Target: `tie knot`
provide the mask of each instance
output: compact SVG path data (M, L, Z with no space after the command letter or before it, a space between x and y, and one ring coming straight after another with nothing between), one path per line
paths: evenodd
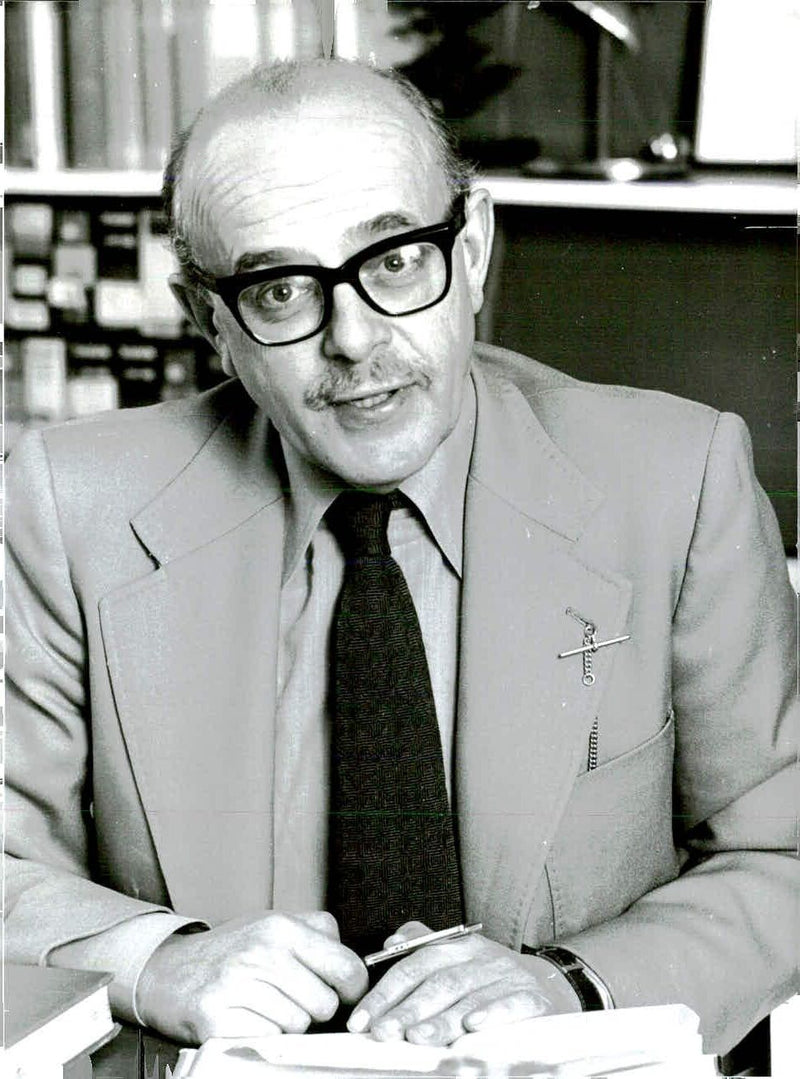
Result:
M358 491L348 491L340 494L327 512L328 523L348 561L369 557L388 558L391 554L387 537L388 522L391 511L398 503L399 493L380 494Z

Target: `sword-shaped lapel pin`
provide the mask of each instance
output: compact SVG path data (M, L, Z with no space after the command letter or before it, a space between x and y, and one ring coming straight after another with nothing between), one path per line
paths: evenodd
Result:
M572 608L568 607L565 613L583 625L583 643L581 647L576 648L559 653L557 658L562 659L578 655L582 656L583 667L582 684L587 687L593 685L595 681L595 675L593 671L593 656L599 649L630 640L630 635L623 635L602 641L597 641L597 628L593 622L585 618Z

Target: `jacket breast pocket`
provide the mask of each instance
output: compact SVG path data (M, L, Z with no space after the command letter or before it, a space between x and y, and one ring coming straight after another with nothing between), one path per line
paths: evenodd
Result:
M650 890L678 875L679 863L673 840L672 799L672 778L675 740L674 721L671 714L659 732L641 745L578 776L548 856L547 869L553 905L555 937L561 937L616 916Z

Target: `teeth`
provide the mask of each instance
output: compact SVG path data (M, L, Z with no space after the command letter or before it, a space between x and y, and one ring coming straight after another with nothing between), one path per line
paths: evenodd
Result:
M376 395L351 401L350 403L359 408L369 408L381 404L390 398L390 392L385 392Z

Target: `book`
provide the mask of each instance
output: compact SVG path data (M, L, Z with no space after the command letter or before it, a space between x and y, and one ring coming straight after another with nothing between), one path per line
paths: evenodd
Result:
M209 77L209 0L172 0L173 20L172 54L173 66L173 104L174 110L173 129L176 134L184 130L194 119L199 108L206 103L208 97Z
M119 408L119 384L108 367L87 365L69 376L67 380L67 414L69 418L86 416Z
M159 170L163 168L170 150L173 132L171 55L168 0L141 0L140 42L142 61L142 83L144 114L144 139L143 162L145 168Z
M142 168L144 163L144 109L142 89L142 63L140 47L138 11L133 0L103 0L102 36L104 65L107 165L110 169L132 170Z
M209 67L208 95L212 97L225 86L248 72L258 63L260 54L259 25L258 13L255 4L223 4L215 3L209 9L208 33Z
M5 963L3 976L4 1050L2 1064L3 1075L13 1079L48 1079L52 1076L64 1074L64 1066L108 1041L119 1029L112 1019L108 995L111 974L20 965ZM72 1074L79 1073L73 1065Z
M28 337L23 340L21 352L22 366L23 400L28 416L49 422L63 420L66 409L66 341L57 337ZM23 980L31 976L24 974L19 976Z
M49 1L22 4L27 22L26 36L29 62L30 85L32 166L43 171L61 169L65 163L65 122L63 104L63 52L61 12L59 5Z
M366 1035L348 1034L290 1035L249 1039L211 1038L197 1051L181 1051L174 1079L254 1079L299 1074L308 1079L348 1079L371 1074L392 1077L423 1075L448 1076L530 1075L559 1077L602 1076L616 1071L662 1079L709 1079L716 1074L713 1057L703 1055L696 1014L680 1004L542 1017L461 1036L447 1048L415 1045L407 1042L379 1042Z
M161 401L181 399L194 392L196 383L195 364L195 351L190 348L165 348L163 355L163 383L161 394Z
M118 280L137 281L139 277L139 224L137 211L132 209L105 209L97 215L95 237L98 251L97 266L97 277Z
M65 5L64 15L66 70L67 119L67 152L70 167L101 168L108 166L106 147L107 128L105 80L106 76L103 37L103 0L80 0L80 3Z
M176 269L176 264L168 243L166 222L162 213L150 210L142 210L139 214L139 276L143 298L140 328L143 335L148 336L174 338L181 336L185 317L169 286L169 279Z
M294 58L297 53L296 43L297 37L297 4L300 0L256 0L256 9L258 17L259 53L261 61L289 60Z
M158 348L154 344L129 342L120 344L117 349L117 357L112 369L116 373L119 384L119 399L120 407L127 408L153 404L160 401L163 387L163 360Z
M798 149L797 108L797 53L800 46L800 15L795 0L775 0L768 4L754 5L740 1L708 4L705 16L699 99L694 150L694 159L705 164L771 164L796 166Z
M28 5L18 2L10 2L5 5L5 163L10 166L24 168L33 166L32 117L29 31L29 19L25 9Z
M50 256L53 232L54 215L52 206L47 203L27 203L23 202L14 204L8 207L6 231L8 241L12 244L15 257L42 259L47 260Z

